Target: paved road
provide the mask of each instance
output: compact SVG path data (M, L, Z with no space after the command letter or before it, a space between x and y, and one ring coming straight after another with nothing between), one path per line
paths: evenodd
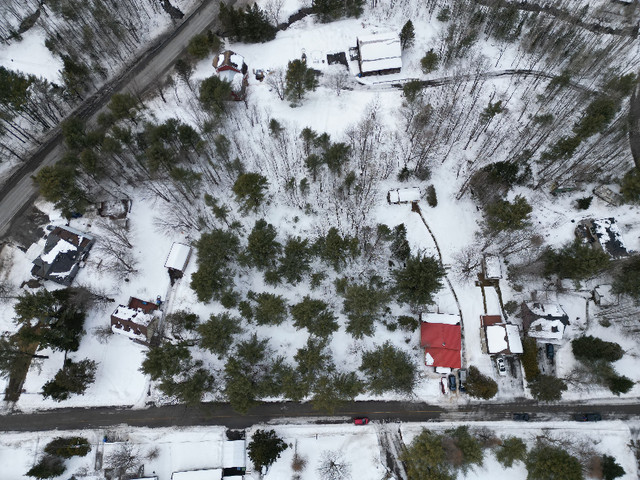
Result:
M228 404L209 403L191 407L181 405L156 407L140 410L123 409L110 407L62 409L31 414L12 414L0 416L0 431L42 431L60 429L106 428L124 424L136 427L163 427L178 426L219 425L231 428L246 428L256 423L301 421L312 423L339 423L350 422L353 417L366 415L373 421L491 421L510 420L514 411L531 413L532 421L557 420L572 420L571 414L597 411L601 413L604 419L624 419L640 415L640 404L620 404L591 406L562 404L558 405L538 405L527 401L519 403L499 404L481 404L449 409L423 403L395 402L354 402L338 410L330 416L314 411L309 403L270 403L260 404L244 416L233 411Z
M186 47L190 38L208 28L217 18L219 4L218 0L204 0L202 4L173 31L156 40L138 59L135 63L118 78L107 83L97 92L82 103L71 115L89 120L106 105L113 93L124 91L143 94L153 86L156 80L166 74ZM60 128L56 127L47 136L43 144L26 163L9 178L0 191L0 238L6 233L13 219L24 212L32 203L39 194L31 179L43 166L53 164L59 160L63 153L62 139Z

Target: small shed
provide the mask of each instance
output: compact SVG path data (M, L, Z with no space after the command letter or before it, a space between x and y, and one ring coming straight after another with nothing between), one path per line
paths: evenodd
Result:
M173 243L164 266L168 269L172 284L176 280L182 277L185 271L191 255L191 247L185 244L175 242L177 243Z
M419 187L412 187L408 188L404 188L389 190L387 196L387 200L389 204L403 204L416 202L420 200L421 196L421 192Z
M613 306L618 304L618 296L612 292L612 285L606 284L608 285L600 285L596 286L593 290L593 296L594 302L598 305L602 307L606 307Z
M360 71L362 76L382 74L400 73L402 65L402 53L400 37L397 33L385 33L358 37L357 42L357 46L359 53L359 63Z
M489 254L485 254L483 258L483 272L485 279L490 280L497 280L502 279L502 271L500 259L497 255Z

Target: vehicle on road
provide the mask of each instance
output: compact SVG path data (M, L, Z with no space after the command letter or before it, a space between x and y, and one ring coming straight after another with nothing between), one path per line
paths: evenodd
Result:
M551 361L553 361L555 352L554 349L554 345L549 343L547 343L546 346L546 354L547 358Z
M601 414L596 412L592 412L594 413L583 413L575 414L573 418L577 421L584 422L594 422L601 421L602 419Z
M354 424L357 425L366 425L370 422L368 417L356 417L354 420Z
M446 395L448 392L448 385L447 378L446 376L442 376L440 382L440 388L443 395Z
M505 357L499 356L496 360L499 376L506 376L507 374L506 367L505 363L504 358Z
M449 388L451 392L455 392L457 388L456 376L453 374L451 374L448 376Z
M527 413L514 413L513 416L513 420L516 421L523 421L528 422L530 418L529 414Z

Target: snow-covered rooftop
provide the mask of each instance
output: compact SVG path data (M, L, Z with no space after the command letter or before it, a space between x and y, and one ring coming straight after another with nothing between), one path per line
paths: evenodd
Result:
M233 441L227 441L223 443L223 459L222 468L245 467L245 444L244 440L237 440Z
M394 204L403 203L407 203L420 200L421 194L419 187L413 187L409 188L393 189L388 192L388 202Z
M148 326L154 318L154 316L150 314L146 314L142 311L138 309L131 308L120 304L112 314L112 318L115 318L121 320L134 322L140 325Z
M488 254L484 256L484 260L485 278L490 279L502 279L502 273L500 261L499 257L495 255Z
M358 43L360 54L360 63L362 73L373 72L382 70L399 69L403 66L401 57L402 53L399 35L395 33L388 33L386 34L380 34L363 36L358 38Z
M536 302L531 302L526 305L532 313L537 316L549 318L561 318L567 316L561 306L556 304L547 304Z
M485 327L487 339L488 353L493 354L502 352L508 349L508 343L506 337L506 330L503 325L493 325Z
M460 323L460 319L459 315L452 314L432 313L421 313L421 321L428 323L439 323L444 324L455 325Z
M222 479L222 469L207 469L205 470L198 470L179 472L174 472L172 475L171 480L218 480Z
M593 220L591 223L591 230L593 234L597 239L601 246L603 251L607 253L613 258L618 258L626 256L628 253L617 224L615 218L605 218L603 219Z
M509 324L506 325L507 339L509 345L509 349L511 353L516 354L523 354L523 348L519 330L518 326Z
M49 252L40 256L43 262L50 264L54 262L58 255L63 254L70 251L74 251L78 248L66 240L60 239Z
M558 320L539 319L531 323L528 332L528 336L530 337L549 340L561 341L562 340L565 328L565 324Z
M165 263L165 267L184 272L191 252L191 247L187 245L180 243L173 243L166 261Z

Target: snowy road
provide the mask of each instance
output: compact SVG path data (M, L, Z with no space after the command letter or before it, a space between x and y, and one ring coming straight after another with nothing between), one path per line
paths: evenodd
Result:
M75 110L70 116L76 116L85 119L90 119L104 107L115 92L130 92L141 95L152 88L157 79L166 74L184 50L192 37L208 28L217 18L219 3L213 0L206 0L173 31L156 40L135 63L119 77L106 84ZM59 125L49 133L43 144L26 163L15 172L6 182L0 192L0 239L6 234L14 218L24 212L39 194L31 179L43 166L53 164L61 158L63 153L61 129Z
M514 412L526 412L531 414L531 421L561 420L573 422L573 413L600 412L604 420L623 419L640 415L640 403L622 404L581 405L568 403L545 405L526 401L521 403L495 404L487 403L464 406L448 411L441 407L422 403L398 402L353 402L338 409L332 417L315 411L310 403L263 403L244 415L234 412L228 404L217 404L209 403L196 406L175 405L149 408L140 410L106 408L75 408L54 410L31 414L13 414L0 416L0 431L44 431L56 429L78 429L107 427L124 424L136 427L160 427L177 426L220 425L232 428L245 428L258 423L291 423L292 418L304 418L307 423L350 423L352 418L358 416L368 416L374 423L400 421L407 422L455 420L460 421L492 421L511 420Z

